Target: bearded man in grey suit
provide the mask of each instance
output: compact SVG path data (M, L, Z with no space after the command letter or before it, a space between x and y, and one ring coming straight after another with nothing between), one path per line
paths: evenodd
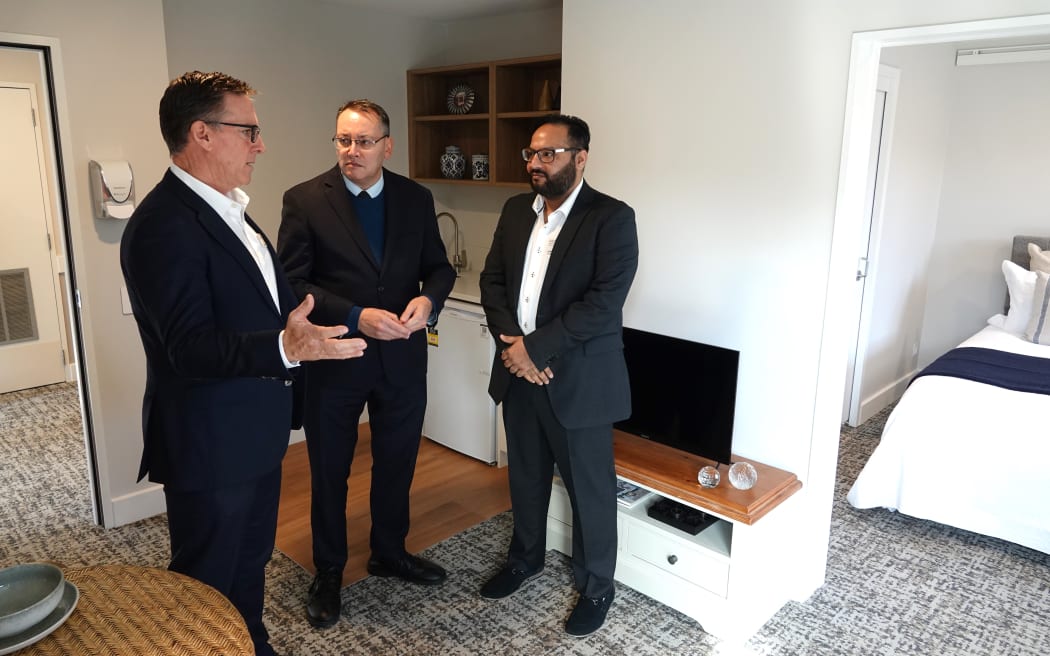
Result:
M497 349L488 390L495 402L503 404L514 527L506 563L480 590L483 598L505 598L543 569L547 514L555 463L568 492L573 514L572 567L579 598L564 627L571 636L589 635L603 625L614 595L613 577L616 560L616 479L613 456L612 423L631 416L630 393L622 340L622 309L637 268L638 248L634 211L626 204L593 189L582 179L589 153L590 129L582 119L558 114L546 118L533 134L530 146L522 151L534 192L509 198L502 211L480 279L481 299Z

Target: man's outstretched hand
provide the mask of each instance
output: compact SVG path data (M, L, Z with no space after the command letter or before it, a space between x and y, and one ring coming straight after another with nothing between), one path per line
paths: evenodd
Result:
M362 338L339 339L348 332L347 326L318 326L309 322L308 317L314 306L314 300L312 294L307 294L301 304L290 313L283 336L283 345L286 357L292 362L300 362L330 359L346 359L360 357L368 344Z

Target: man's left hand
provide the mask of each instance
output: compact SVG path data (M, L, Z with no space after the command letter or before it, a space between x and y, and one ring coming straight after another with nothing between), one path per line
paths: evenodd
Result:
M433 309L430 299L425 296L417 296L410 301L402 313L399 318L401 322L410 332L414 332L425 327Z

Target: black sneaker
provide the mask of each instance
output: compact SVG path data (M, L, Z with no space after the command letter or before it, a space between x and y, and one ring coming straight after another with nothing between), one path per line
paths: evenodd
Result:
M515 592L527 581L539 575L543 569L531 573L521 569L505 566L485 583L481 588L480 595L488 599L499 599L507 597Z
M603 624L614 597L614 588L605 595L597 598L580 595L576 605L566 622L565 629L568 634L579 637L588 635L598 630Z

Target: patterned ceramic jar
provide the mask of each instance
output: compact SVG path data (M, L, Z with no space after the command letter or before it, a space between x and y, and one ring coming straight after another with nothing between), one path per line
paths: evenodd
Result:
M472 156L472 180L489 180L489 159L487 154L477 154Z
M461 179L465 173L466 165L467 164L459 146L445 146L445 152L440 158L441 174L448 179Z

